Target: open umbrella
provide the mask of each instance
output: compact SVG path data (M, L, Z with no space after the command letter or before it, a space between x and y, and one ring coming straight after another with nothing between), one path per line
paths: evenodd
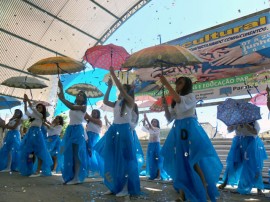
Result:
M242 124L253 122L259 119L261 119L260 111L260 107L257 107L257 106L247 102L240 100L236 100L229 98L217 107L217 119L218 119L222 121L228 126Z
M127 71L115 71L115 76L116 74L119 80L122 84L131 84L137 79L137 75L134 74L134 73ZM103 79L104 82L107 83L110 77L110 73L109 73L105 75ZM114 80L113 83L115 86Z
M108 106L103 103L103 100L101 100L96 103L97 108L105 112L113 112L113 108Z
M138 108L144 108L152 106L152 105L158 100L153 97L148 95L142 95L140 96L136 96L135 99L135 103L137 104Z
M28 71L34 74L45 75L56 75L68 73L73 73L78 72L85 69L85 68L84 64L69 57L59 56L55 57L51 57L43 59L37 62L31 66L27 69Z
M123 67L132 68L140 68L161 67L171 67L181 65L185 65L196 64L200 62L201 62L199 58L187 49L178 45L156 45L158 46L154 46L146 48L134 53L128 57L126 61L123 65Z
M1 84L10 87L26 89L40 89L48 87L44 82L38 79L33 77L22 76L19 76L15 77L11 77L2 82Z
M267 104L267 91L263 91L263 92L257 94L252 98L250 100L251 103L258 106L265 105Z
M80 84L75 84L67 89L66 90L65 92L71 95L76 96L79 92L80 91L84 91L88 99L89 98L93 98L102 97L104 95L97 87L90 84L82 83L78 83Z
M159 112L164 111L164 108L162 102L162 97L158 99L150 108L151 111L154 112ZM173 96L169 95L166 95L165 98L168 105L170 106L173 100Z
M89 63L94 67L100 68L109 70L108 69L112 66L116 70L120 70L127 57L130 55L123 47L114 45L115 44L109 44L107 45L98 45L87 49L83 58L85 60Z
M17 99L12 97L1 95L0 98L0 110L5 109L11 109L13 107L21 105L21 102Z

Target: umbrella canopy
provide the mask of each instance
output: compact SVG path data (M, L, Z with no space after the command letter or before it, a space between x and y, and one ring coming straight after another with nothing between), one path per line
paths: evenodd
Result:
M148 95L142 95L140 96L136 96L135 98L135 102L138 106L138 108L144 108L152 106L152 105L158 100L153 97Z
M32 77L23 76L20 76L16 77L12 77L7 79L0 84L10 87L26 89L40 89L48 87L44 82L36 78Z
M103 103L103 100L101 100L96 103L97 108L105 112L113 112L113 108L108 106Z
M13 107L21 105L21 102L17 99L12 97L6 96L2 96L4 95L0 96L0 110L3 109L11 109Z
M85 69L85 68L84 64L69 57L58 56L56 57L51 57L43 59L37 62L27 69L30 72L34 74L47 75L55 75L69 73L73 73L78 72Z
M229 98L217 107L217 119L221 120L222 121L228 126L242 124L248 123L261 119L260 110L260 108L255 105L252 104L241 100L236 100Z
M115 71L115 76L116 74L119 80L122 84L132 84L135 80L136 82L137 76L137 75L131 72L127 71ZM110 73L109 73L105 75L103 79L104 82L107 83L110 77ZM115 86L114 80L113 83Z
M97 87L90 84L82 83L78 83L80 84L75 84L67 89L66 90L65 92L71 95L76 96L79 92L80 91L84 91L88 99L89 98L95 98L102 97L104 95Z
M164 108L162 104L162 97L158 99L150 108L151 111L155 112L159 112L164 111ZM169 95L166 95L165 98L168 105L170 106L173 100L173 96Z
M255 105L266 105L267 103L267 91L264 91L261 93L256 94L253 98L251 98L250 102Z
M187 65L196 64L200 62L201 62L199 58L187 49L184 48L178 45L156 45L158 46L154 46L143 49L137 52L136 52L129 57L128 57L126 61L123 65L123 67L134 68L139 68L160 67L169 67L181 65Z
M130 55L123 47L114 45L115 44L109 44L107 45L98 45L87 49L83 58L85 60L89 63L94 67L100 68L109 70L108 69L112 66L116 70L120 70L127 57Z
M52 106L51 104L45 101L33 101L33 105L35 105L35 106L39 104L41 104L47 107Z

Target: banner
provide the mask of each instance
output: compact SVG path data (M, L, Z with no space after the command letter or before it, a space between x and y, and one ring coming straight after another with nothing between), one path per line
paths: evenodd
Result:
M270 76L270 9L267 9L205 30L204 30L167 42L166 44L183 46L189 50L201 60L200 64L167 68L157 68L142 70L137 70L139 75L143 81L150 80L155 80L156 75L161 74L174 77L187 76L191 78L194 84L194 91L199 99L210 99L219 98L225 96L236 96L246 94L250 91L253 93L265 89L266 84L263 84ZM256 84L246 85L248 79L258 80Z

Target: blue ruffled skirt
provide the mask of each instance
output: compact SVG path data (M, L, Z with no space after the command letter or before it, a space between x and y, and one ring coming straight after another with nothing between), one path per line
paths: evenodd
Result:
M100 155L104 160L104 183L109 189L112 193L116 194L123 190L124 186L127 184L129 194L134 195L140 194L140 182L138 170L138 165L136 157L136 149L133 136L132 130L129 124L112 124L108 130L98 143L96 144L94 148Z
M60 148L60 143L61 139L60 139L59 135L55 135L51 136L48 136L46 139L47 149L51 156L57 156L59 152Z
M242 194L249 194L252 188L264 189L264 186L262 176L263 162L267 157L266 151L263 143L261 139L257 136L253 137L254 136L234 136L231 147L227 159L227 166L224 175L223 179L224 181L227 175L227 184L234 185L238 185L238 192Z
M88 170L91 172L100 172L98 173L102 176L104 176L104 164L103 160L95 150L93 150L94 147L100 139L100 138L99 134L89 131L87 131L88 139L87 146L88 152L89 150L88 161Z
M194 202L206 202L207 198L202 180L193 167L197 164L203 172L206 182L208 195L211 201L215 201L219 194L216 184L218 181L223 166L209 138L204 130L198 122L196 118L190 118L192 117L175 121L170 131L162 149L161 154L164 158L164 170L172 177L175 190L183 190L187 199L188 200Z
M11 154L11 171L18 171L19 169L19 155L20 141L21 143L20 136L20 132L17 130L9 130L6 135L4 139L2 148L0 150L0 160L1 158L0 165L0 170L2 170L6 169L8 165L9 157Z
M143 165L144 163L144 156L141 144L139 140L137 135L136 130L133 130L133 138L135 146L136 153L136 157L138 165L138 171L140 174Z
M69 182L73 179L75 174L74 169L75 169L74 158L78 158L80 165L78 179L81 182L85 181L84 180L86 176L87 178L87 159L86 142L84 136L85 131L84 130L83 125L69 125L66 130L65 134L63 138L62 143L61 153L63 152L64 159L64 163L62 172L62 176L65 183Z
M20 173L24 176L28 176L34 173L35 173L35 169L33 155L42 160L42 165L41 167L42 175L48 176L51 175L51 166L53 163L50 155L48 151L47 150L46 144L42 133L40 127L33 126L28 129L28 131L21 142L20 151Z

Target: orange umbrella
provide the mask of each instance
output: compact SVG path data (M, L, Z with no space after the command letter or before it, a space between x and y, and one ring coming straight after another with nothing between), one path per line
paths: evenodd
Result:
M151 111L155 112L159 112L164 111L164 108L162 104L162 97L158 99L150 108ZM173 96L169 95L166 95L165 98L168 105L170 106L173 100Z
M45 75L55 75L69 73L73 73L78 72L85 69L85 68L84 64L69 57L57 56L59 57L51 57L43 59L37 62L27 69L30 72L34 74Z
M171 67L181 65L187 65L196 64L201 62L199 58L187 49L178 45L156 45L158 46L154 46L143 49L137 52L136 52L128 57L125 62L122 66L124 67L131 68L140 68L161 67Z

